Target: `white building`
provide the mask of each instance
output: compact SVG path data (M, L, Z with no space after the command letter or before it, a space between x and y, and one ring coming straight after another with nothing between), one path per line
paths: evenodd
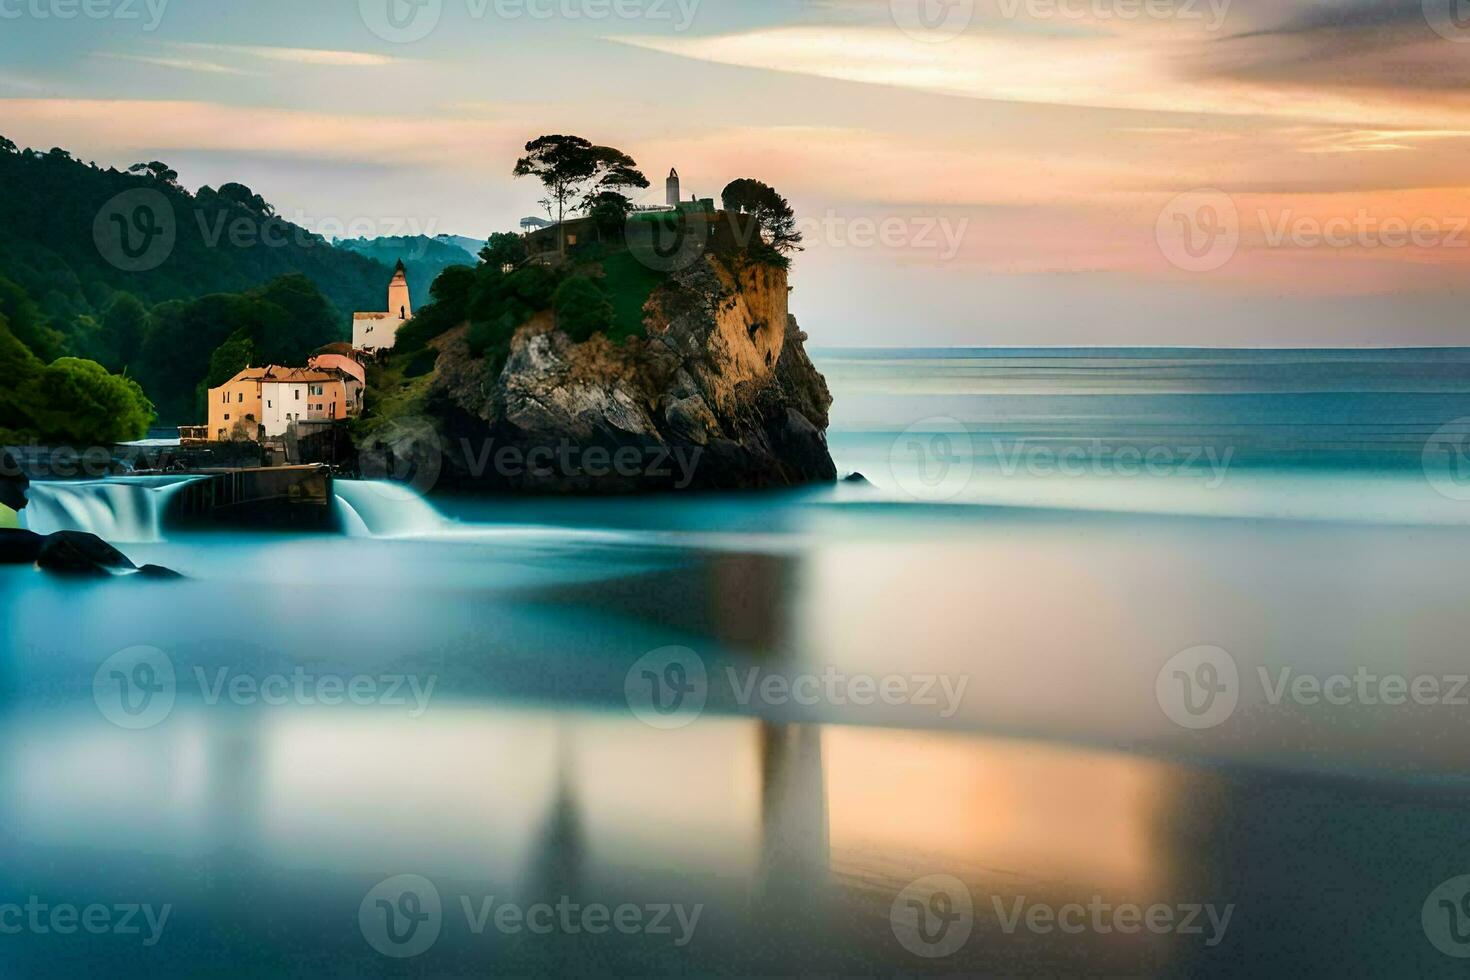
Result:
M400 259L388 288L388 310L383 312L358 312L354 314L352 345L355 349L367 351L390 349L395 346L397 331L412 318L413 314L405 267Z

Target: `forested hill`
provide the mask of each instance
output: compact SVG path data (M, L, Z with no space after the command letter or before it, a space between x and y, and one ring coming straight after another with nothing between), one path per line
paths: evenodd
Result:
M187 300L210 294L246 292L287 274L301 273L315 283L340 317L345 340L352 311L379 309L392 267L336 247L275 215L271 206L241 184L229 184L192 194L177 184L177 175L163 164L150 164L134 173L100 168L77 160L64 150L20 150L0 136L0 185L4 188L0 219L0 273L21 286L60 335L30 345L45 360L64 353L87 354L86 333L119 293L130 293L149 308L167 300Z
M478 243L473 253L459 243L468 239L432 238L420 235L415 236L345 239L336 242L337 248L351 251L379 261L391 268L399 261L404 262L411 295L416 308L428 302L431 285L445 269L457 265L475 267L479 261L477 253L484 243ZM367 310L379 308L374 306L361 308Z

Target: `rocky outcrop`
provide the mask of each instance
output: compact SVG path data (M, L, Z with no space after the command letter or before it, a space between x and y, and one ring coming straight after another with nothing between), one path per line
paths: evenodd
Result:
M440 338L437 374L427 401L444 453L440 483L522 493L616 493L787 487L836 479L825 436L832 396L804 350L805 337L788 311L786 270L765 265L738 265L708 256L659 286L644 309L648 336L615 344L600 335L578 345L556 329L551 314L542 314L518 330L502 369L493 374L486 361L470 358L463 327Z
M135 564L119 551L95 535L77 531L58 531L44 538L35 562L38 568L58 574L79 576L102 577L136 570Z
M0 529L0 565L32 564L38 559L45 538L25 529Z
M63 576L90 578L101 578L135 573L144 579L183 579L179 573L156 565L145 565L140 568L114 547L91 533L76 531L60 531L44 536L22 529L0 529L0 565L34 565L40 570Z

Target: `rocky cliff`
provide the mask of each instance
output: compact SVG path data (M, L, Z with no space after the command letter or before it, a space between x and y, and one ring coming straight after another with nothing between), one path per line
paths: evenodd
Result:
M806 338L787 309L787 273L783 268L706 256L659 285L644 307L647 336L615 344L600 335L577 345L556 328L553 313L541 313L517 330L504 361L471 358L463 326L432 342L439 354L425 404L443 451L440 485L526 493L621 493L683 489L708 490L785 487L836 479L825 436L832 396L802 347Z

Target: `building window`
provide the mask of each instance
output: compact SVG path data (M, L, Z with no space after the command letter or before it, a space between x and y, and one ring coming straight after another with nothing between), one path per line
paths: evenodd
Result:
M224 421L230 421L231 417L229 413L225 413L223 417Z
M244 393L242 392L237 394L237 403L243 403L244 399Z
M273 407L273 403L271 400L267 400L266 404L267 408L271 408Z
M300 400L300 390L295 388L294 392L295 400Z

